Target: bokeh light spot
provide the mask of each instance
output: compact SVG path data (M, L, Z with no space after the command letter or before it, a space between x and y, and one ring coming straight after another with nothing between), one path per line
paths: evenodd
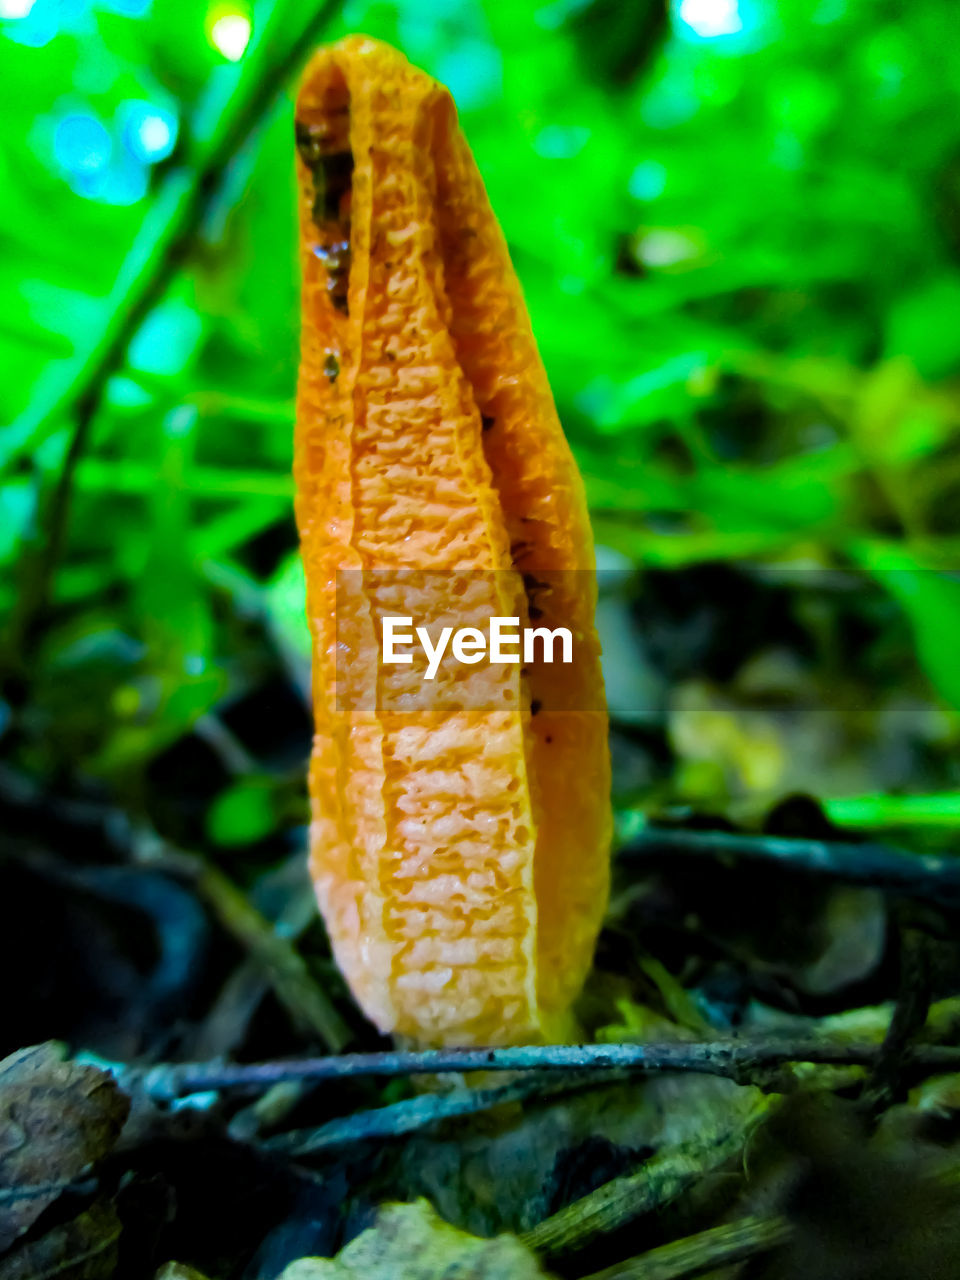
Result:
M112 144L109 132L97 118L90 114L73 113L63 118L57 126L54 137L54 151L57 161L72 174L96 174L109 165L112 149Z
M435 71L439 80L449 88L459 108L468 110L476 108L497 97L501 90L502 69L499 51L491 45L478 40L462 40L457 47L439 58Z
M153 401L153 397L149 391L134 379L123 375L115 375L108 380L106 388L106 401L111 407L134 410L148 407Z
M151 6L151 0L98 0L98 7L130 18L142 18L149 13Z
M167 122L158 116L146 116L136 131L136 136L143 159L156 159L169 153L173 137L173 133Z
M240 60L248 44L251 33L251 22L246 14L234 11L221 11L214 19L210 28L210 39L215 48L227 59L235 62Z
M30 13L36 0L0 0L0 20L17 20L27 17Z
M573 126L549 125L542 129L534 140L534 148L539 155L552 159L568 159L577 155L587 143L590 137L590 130L584 127Z
M71 184L75 191L86 198L117 206L129 206L135 204L145 196L148 186L147 168L130 158L126 157L97 172L74 175Z
M170 155L176 143L178 124L175 115L171 112L144 101L131 100L121 105L120 114L125 144L138 161L149 164L157 163Z
M131 368L137 372L158 377L174 377L186 368L202 335L202 323L197 313L182 300L171 299L152 310L132 339L128 351L128 360ZM166 423L167 434L180 435L192 428L194 409L185 406L183 414L176 411L170 415Z
M0 0L0 18L4 20L3 35L14 43L29 48L41 48L48 44L65 28L69 28L75 15L66 6L62 6L57 0Z
M678 11L680 21L702 39L709 39L736 34L742 30L743 25L737 0L680 0Z
M667 180L667 173L665 167L657 161L647 160L638 164L633 171L628 182L628 188L630 195L636 199L645 200L655 199L661 195L665 189Z
M670 267L698 258L701 254L701 248L694 237L684 231L671 228L652 228L640 238L636 254L647 267Z
M535 12L534 19L539 26L548 30L557 30L568 21L590 7L592 0L555 0L549 4Z

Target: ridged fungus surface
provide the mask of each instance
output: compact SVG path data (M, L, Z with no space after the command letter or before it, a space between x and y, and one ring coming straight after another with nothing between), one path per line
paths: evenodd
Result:
M561 429L514 270L447 90L387 46L360 36L317 51L305 72L296 108L303 318L295 461L297 505L314 647L313 686L316 732L310 772L312 874L336 958L362 1008L379 1028L435 1045L523 1042L565 1035L566 1013L587 972L607 897L610 826L607 726L594 621L593 549L582 483ZM492 614L521 617L524 625L569 627L576 639L576 661L448 670L429 686L415 667L383 664L380 650L383 617L402 614L465 625Z

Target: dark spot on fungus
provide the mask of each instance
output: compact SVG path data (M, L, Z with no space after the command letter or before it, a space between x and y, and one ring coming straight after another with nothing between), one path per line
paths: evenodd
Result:
M316 243L313 247L314 255L327 266L331 272L340 272L349 266L350 256L350 248L349 241L340 240L331 244Z
M297 149L312 178L311 216L316 230L316 241L310 246L314 255L326 268L326 287L333 306L342 313L348 312L348 280L351 260L350 237L350 204L354 158L349 146L348 102L334 113L334 118L320 124L297 122L294 129Z
M495 424L496 419L494 417L486 415L481 415L482 431L489 431Z
M349 240L338 240L326 246L317 245L314 250L315 255L325 264L327 271L327 289L334 306L340 310L347 312L348 285L351 257Z
M542 709L542 702L538 699L533 699L531 702L531 715L534 716Z
M335 382L340 370L339 360L336 354L332 352L328 352L325 358L323 368L324 373L331 383Z
M354 161L351 151L342 151L332 154L321 156L311 168L314 181L314 192L313 215L316 222L341 220L341 201L350 193Z
M528 605L528 615L532 622L544 617L544 611L536 603L539 593L549 590L549 584L538 580L533 574L527 573L523 575L523 583Z
M312 170L322 154L326 131L319 126L298 121L295 124L295 138L297 149L305 165Z

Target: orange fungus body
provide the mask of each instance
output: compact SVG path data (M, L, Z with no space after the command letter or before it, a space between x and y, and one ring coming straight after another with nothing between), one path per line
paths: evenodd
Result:
M362 36L319 50L305 72L296 109L303 317L295 464L297 505L314 648L313 695L316 733L310 773L312 875L337 961L362 1008L377 1026L429 1044L513 1043L557 1036L587 971L607 898L610 824L607 726L594 621L593 549L582 483L563 435L506 247L447 91L389 47ZM382 619L420 612L467 625L483 615L519 616L528 625L568 626L576 638L576 661L466 667L426 684L417 668L382 662Z

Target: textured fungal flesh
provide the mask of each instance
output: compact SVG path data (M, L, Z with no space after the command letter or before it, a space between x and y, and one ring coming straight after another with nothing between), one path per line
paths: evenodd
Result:
M447 91L389 47L361 36L319 50L305 71L296 109L303 317L295 460L297 505L314 652L313 691L316 731L310 771L312 874L336 958L361 1006L377 1026L429 1044L504 1043L562 1035L566 1013L586 974L607 897L610 826L607 727L594 622L593 549L582 484L562 432L507 249ZM578 641L573 664L492 665L426 685L417 669L380 663L381 619L399 613L467 625L484 615L517 616L535 626L568 626Z

